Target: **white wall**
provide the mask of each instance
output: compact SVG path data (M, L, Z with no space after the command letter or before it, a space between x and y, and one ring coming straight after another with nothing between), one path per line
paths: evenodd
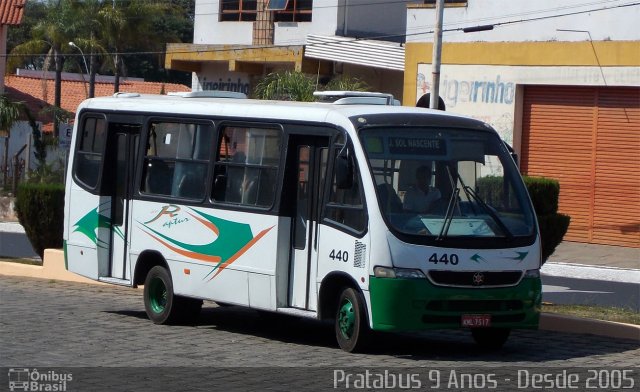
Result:
M314 0L313 5L311 27L309 31L310 34L329 35L334 35L338 26L339 21L340 3L345 0Z
M18 121L12 126L9 141L9 148L8 161L10 168L10 173L12 173L13 164L11 161L13 157L23 146L31 141L31 146L20 154L19 159L26 160L27 151L31 151L29 162L30 170L34 170L37 166L37 162L34 156L33 140L30 137L32 133L32 129L27 121ZM66 158L66 153L65 149L61 149L56 146L47 146L47 163L52 164L56 167L63 165ZM5 144L5 138L0 138L0 166L4 166ZM0 170L0 181L2 178L2 173Z
M252 45L252 30L253 22L219 22L220 0L196 0L195 7L194 30L194 44L223 44Z
M196 0L195 8L194 39L194 44L252 45L252 36L253 22L219 22L220 0ZM296 22L292 23L280 22L275 24L274 39L274 45L301 45L305 43L307 34L335 35L337 24L338 0L316 1L312 12L312 22Z
M274 28L274 45L304 45L306 42L306 37L313 29L313 23L307 22L276 22Z
M504 41L516 42L523 41L582 41L589 40L589 34L582 32L562 32L557 29L567 29L589 31L593 40L636 40L640 38L640 30L637 25L640 20L640 6L613 8L617 6L631 3L627 0L592 1L578 0L495 0L487 1L469 0L467 8L444 8L444 30L453 29L523 20L530 20L526 22L496 26L492 31L465 33L460 31L444 32L443 38L445 42ZM433 33L423 34L419 33L433 30L435 23L435 9L421 8L409 8L407 14L407 42L433 42ZM557 15L580 12L591 11L570 16L552 17ZM597 11L604 8L612 8L607 10Z
M441 69L440 95L444 98L447 111L474 117L490 124L498 131L503 139L510 143L513 141L517 102L516 90L519 85L560 85L583 86L640 86L640 68L626 67L606 67L602 69L595 67L542 67L467 65L445 65ZM430 88L431 64L418 64L418 82L416 94L416 100ZM421 83L424 79L428 83Z
M212 90L233 91L241 92L248 95L251 93L250 88L250 79L248 75L244 73L234 72L229 72L227 62L220 63L204 63L201 72L192 74L192 91Z

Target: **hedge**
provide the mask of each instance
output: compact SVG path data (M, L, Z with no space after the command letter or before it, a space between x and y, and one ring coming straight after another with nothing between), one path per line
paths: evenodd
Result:
M526 186L532 202L537 218L540 231L542 247L542 263L546 262L561 242L568 229L570 222L570 216L557 213L560 189L560 185L557 180L543 177L523 177ZM497 176L483 177L478 181L477 186L479 196L489 204L496 206L503 205L503 201L497 199L505 194L502 189L504 183L503 177Z
M45 248L61 248L63 244L64 198L64 184L40 184L22 183L18 188L16 195L15 207L18 218L25 231L28 238L36 253L43 257Z
M558 210L558 203L560 190L560 186L558 180L542 177L531 177L525 176L523 178L537 215L542 216L550 214L556 214Z

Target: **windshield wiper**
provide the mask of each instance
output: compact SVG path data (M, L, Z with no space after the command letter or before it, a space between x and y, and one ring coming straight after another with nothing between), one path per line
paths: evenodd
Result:
M459 201L459 193L460 189L456 185L458 181L454 181L449 165L446 166L446 167L451 186L454 191L453 191L449 200L445 216L444 222L439 234L435 240L440 240L447 236L453 217L454 213ZM459 176L456 177L459 179Z
M437 236L436 240L440 240L445 237L446 237L449 230L450 225L453 219L454 212L459 200L459 188L455 188L449 201L445 215L445 219L444 220L443 225L438 236Z
M513 240L513 235L511 232L501 219L492 208L481 199L473 189L465 184L457 171L455 171L455 181L449 165L446 165L447 171L451 183L452 189L454 189L446 211L445 218L440 233L436 239L439 240L446 237L453 218L455 208L458 205L460 188L457 187L457 182L459 181L468 199L473 199L492 219L498 226L508 240Z
M464 184L460 178L460 181L467 197L471 196L477 203L477 204L481 206L487 213L496 223L504 233L508 240L512 240L514 236L498 215L475 191L471 187Z

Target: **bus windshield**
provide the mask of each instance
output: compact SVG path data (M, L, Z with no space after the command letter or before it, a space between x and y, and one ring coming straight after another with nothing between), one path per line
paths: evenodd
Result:
M515 238L532 237L535 227L533 211L516 167L506 147L496 134L476 130L421 127L376 127L361 130L360 135L375 180L377 197L383 215L392 230L407 237L454 241L458 239L503 239L511 241Z

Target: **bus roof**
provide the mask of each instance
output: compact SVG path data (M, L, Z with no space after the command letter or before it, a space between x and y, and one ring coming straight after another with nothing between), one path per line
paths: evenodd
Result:
M342 117L354 122L361 117L376 121L368 121L367 125L396 124L400 121L407 125L445 125L455 127L466 127L486 130L491 128L481 121L443 111L412 107L387 105L358 104L346 105L328 103L262 100L231 98L214 98L203 96L167 95L154 95L131 93L124 93L106 97L91 98L82 102L78 108L78 114L83 110L104 110L108 111L168 114L179 114L205 116L228 117L261 120L275 120L306 121L324 123Z

